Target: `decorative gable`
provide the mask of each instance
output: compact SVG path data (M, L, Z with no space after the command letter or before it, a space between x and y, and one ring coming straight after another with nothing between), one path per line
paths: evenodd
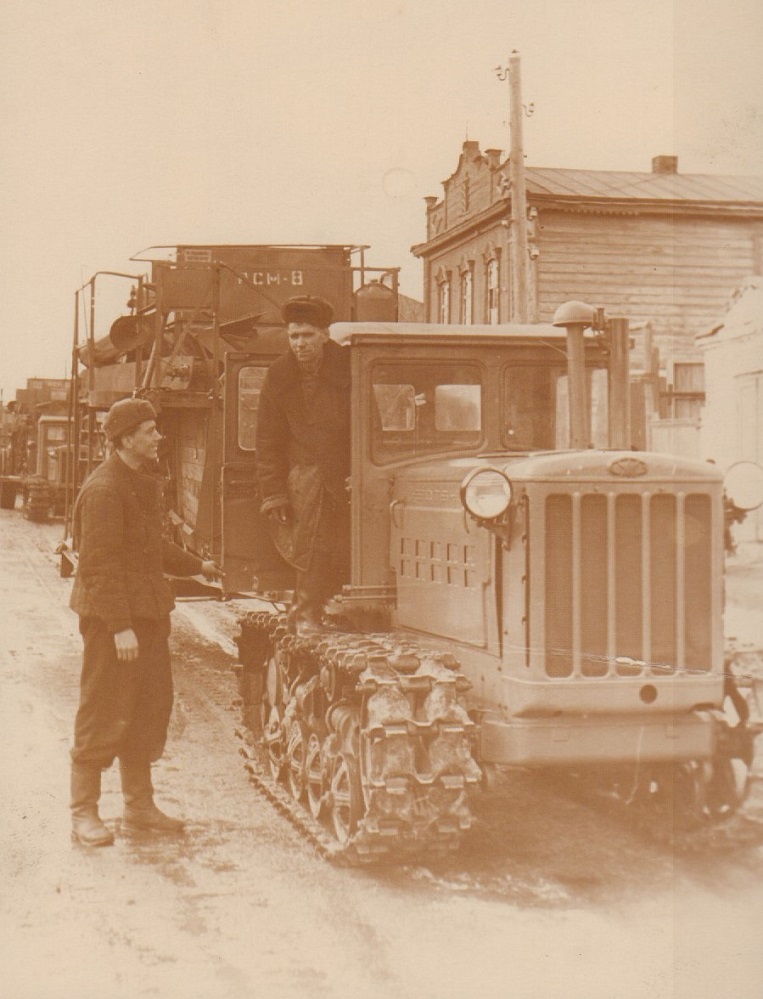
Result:
M463 145L456 170L448 179L443 182L444 196L442 203L435 206L435 214L444 216L444 228L449 229L471 216L479 213L490 207L496 196L501 197L506 196L499 192L495 176L498 171L500 159L500 150L490 150L482 154L477 141L466 140Z

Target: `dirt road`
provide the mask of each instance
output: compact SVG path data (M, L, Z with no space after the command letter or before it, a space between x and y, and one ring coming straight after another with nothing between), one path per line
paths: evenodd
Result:
M16 513L0 511L0 624L0 720L4 743L0 776L4 818L1 835L0 998L12 999L108 999L159 996L163 999L429 999L717 999L759 999L763 995L762 898L763 849L675 854L666 846L648 842L624 824L523 775L502 775L494 792L475 802L480 823L459 856L445 862L381 870L354 870L332 866L314 853L280 814L251 788L240 754L230 646L215 640L225 632L227 612L190 603L175 612L173 641L177 695L168 751L155 773L160 805L191 820L185 836L175 839L128 836L120 827L121 800L115 771L106 774L102 813L118 835L115 847L87 852L69 844L68 749L77 695L80 645L75 616L67 608L70 583L58 577L53 553L60 528L27 523ZM731 616L743 645L760 620L760 599L749 581L756 573L742 564Z

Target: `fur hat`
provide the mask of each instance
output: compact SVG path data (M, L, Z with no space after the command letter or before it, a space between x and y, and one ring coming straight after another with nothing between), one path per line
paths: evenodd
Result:
M282 316L285 323L301 323L310 324L322 329L326 328L332 323L334 312L332 305L324 299L313 296L298 296L288 300L282 307Z
M148 400L127 398L116 402L112 405L105 418L103 425L104 432L110 441L114 442L136 429L144 422L157 419L157 413L153 406Z

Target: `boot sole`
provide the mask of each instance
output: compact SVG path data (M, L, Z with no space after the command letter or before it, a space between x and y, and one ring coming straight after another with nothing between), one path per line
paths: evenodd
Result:
M71 834L71 840L75 845L91 848L109 846L113 845L115 841L113 836L103 837L96 839L87 839L80 836L76 833L72 831Z

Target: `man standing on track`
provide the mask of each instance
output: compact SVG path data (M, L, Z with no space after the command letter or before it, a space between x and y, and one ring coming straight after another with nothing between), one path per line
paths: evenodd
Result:
M87 479L75 504L73 532L79 559L70 606L79 616L84 646L80 693L72 751L71 800L73 840L89 847L113 844L114 836L97 814L102 772L118 757L125 805L124 818L127 827L164 832L180 832L184 822L167 816L154 805L150 766L163 754L174 695L169 654L170 612L175 604L163 571L185 576L202 573L210 579L222 575L214 562L202 560L162 538L161 483L151 471L161 436L156 427L156 410L147 400L125 399L113 404L104 421L104 430L115 450Z
M323 628L322 614L327 601L349 578L349 500L346 481L350 470L350 354L328 337L334 310L327 301L307 295L288 300L282 309L290 350L271 365L264 381L259 402L256 447L258 478L262 501L261 510L270 517L277 546L296 570L294 603L290 612L290 625L297 633Z

